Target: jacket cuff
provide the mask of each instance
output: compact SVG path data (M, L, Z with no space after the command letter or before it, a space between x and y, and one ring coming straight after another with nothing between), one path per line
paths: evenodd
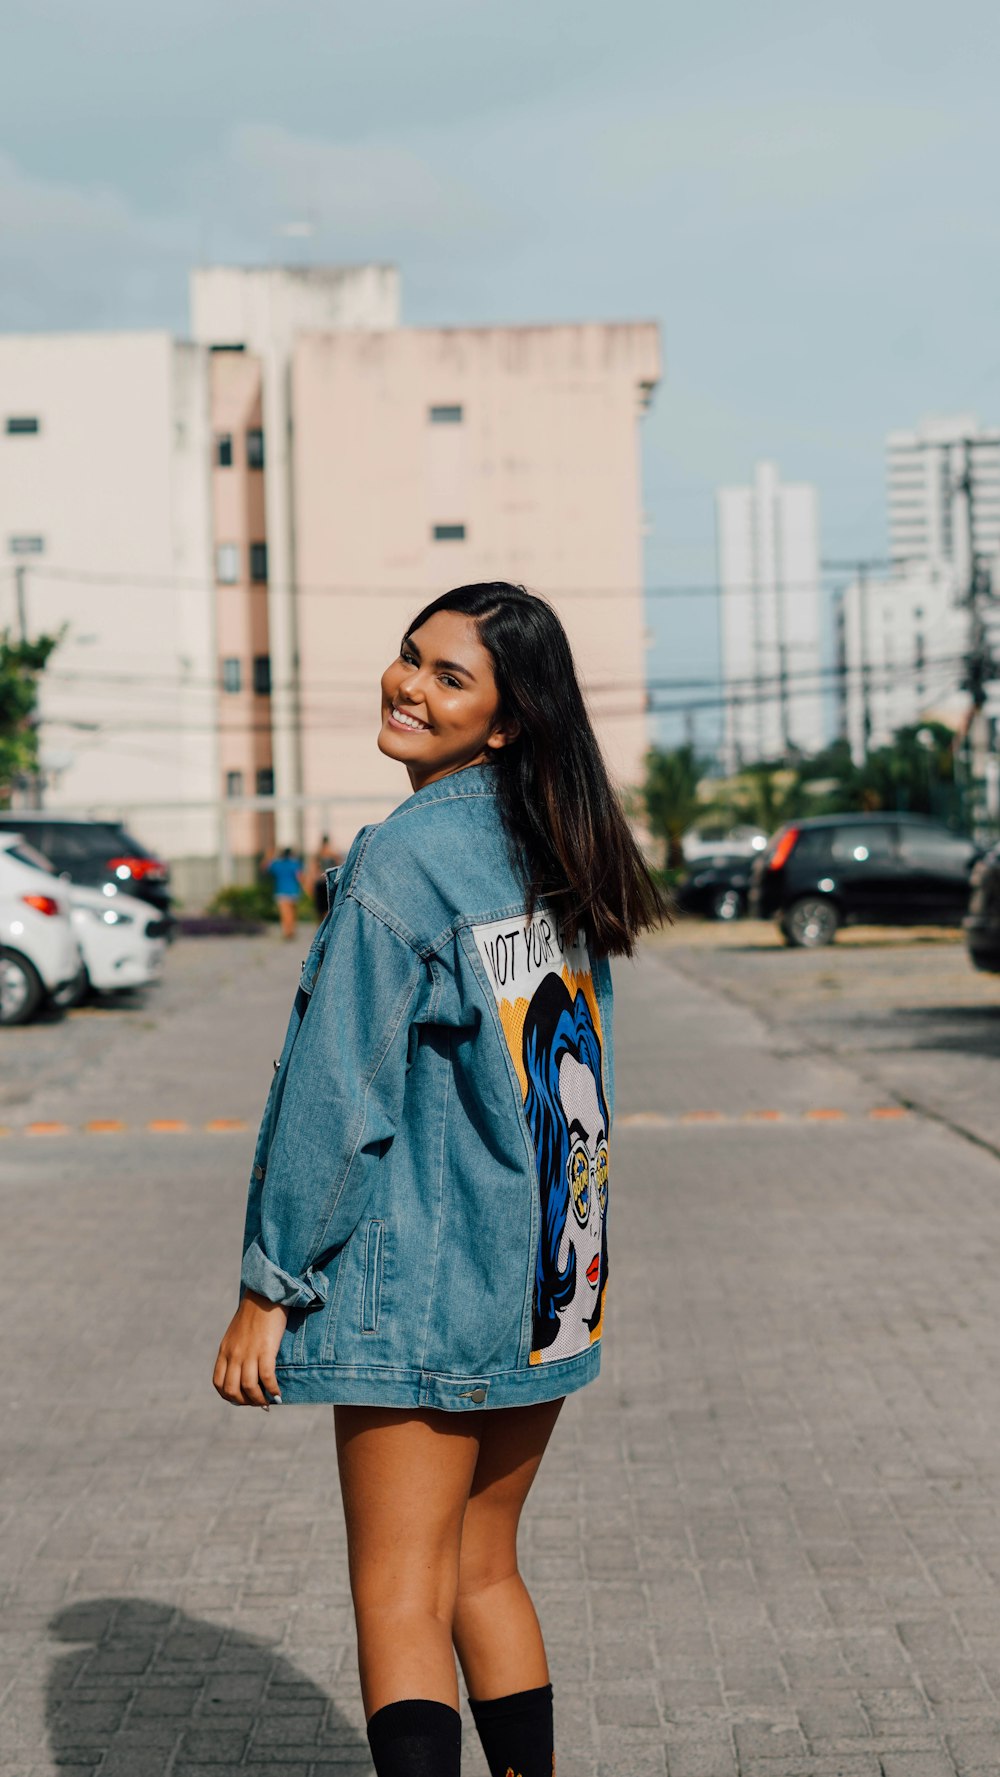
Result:
M315 1307L323 1304L327 1298L328 1281L324 1273L307 1269L301 1278L292 1276L273 1263L266 1255L258 1241L254 1241L244 1255L241 1276L242 1287L246 1290L252 1290L269 1300L286 1307Z

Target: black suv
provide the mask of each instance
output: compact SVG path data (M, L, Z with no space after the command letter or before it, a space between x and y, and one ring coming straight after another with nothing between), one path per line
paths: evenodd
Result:
M4 810L0 814L0 831L20 833L50 861L56 874L67 874L75 882L98 888L111 881L119 889L153 904L170 917L169 866L141 845L119 822L65 818L54 813Z
M778 917L785 940L793 946L816 947L831 943L843 923L960 925L968 905L971 869L981 852L971 841L934 822L915 815L880 814L814 818L788 824L780 830L752 866L749 910L757 917Z

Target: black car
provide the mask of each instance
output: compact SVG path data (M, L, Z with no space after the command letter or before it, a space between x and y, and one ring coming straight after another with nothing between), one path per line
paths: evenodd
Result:
M971 894L968 913L964 921L967 948L971 960L977 969L987 972L1000 973L1000 846L994 846L974 867L971 880Z
M930 820L913 815L877 814L814 818L788 824L779 831L752 867L749 910L757 917L777 917L786 941L793 946L816 947L832 942L840 925L848 923L960 925L969 901L971 870L981 852L971 841Z
M56 874L65 874L80 884L101 888L106 882L159 908L165 916L170 914L169 867L137 841L120 822L61 817L42 811L0 811L0 831L20 833L50 861Z
M674 898L680 911L723 921L738 919L746 914L753 855L721 852L695 860L675 889Z

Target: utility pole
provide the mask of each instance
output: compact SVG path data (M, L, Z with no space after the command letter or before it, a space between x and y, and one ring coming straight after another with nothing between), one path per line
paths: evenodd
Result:
M967 437L962 440L962 467L953 490L963 495L968 569L968 584L961 599L968 611L967 650L964 663L963 688L970 694L971 708L965 739L966 764L970 794L969 822L974 825L978 814L975 801L976 786L985 781L989 744L985 714L986 686L995 673L984 612L993 595L989 566L975 551L974 481L972 462L973 440Z
M27 566L22 562L16 562L14 572L19 638L22 643L26 642L28 638L27 629L27 592L26 588L27 574Z
M852 574L858 590L861 714L864 757L868 757L873 729L872 706L872 673L869 612L869 581L871 572L891 567L891 563L883 558L861 558L854 560L825 561L822 565L825 570L846 571ZM843 659L843 693L845 712L847 699L847 656L845 635Z

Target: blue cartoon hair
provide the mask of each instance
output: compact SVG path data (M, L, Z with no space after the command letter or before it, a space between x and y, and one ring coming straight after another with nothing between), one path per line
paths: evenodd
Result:
M524 1110L534 1146L540 1193L540 1225L536 1264L532 1349L541 1351L554 1342L559 1330L559 1314L573 1298L576 1286L576 1253L571 1249L565 1270L559 1267L559 1254L570 1206L567 1164L570 1148L569 1130L559 1091L559 1071L562 1058L568 1053L589 1069L594 1078L604 1125L608 1130L608 1111L604 1093L600 1041L583 991L571 997L561 977L552 973L543 980L531 1000L523 1028L523 1062L528 1084ZM608 1270L606 1228L602 1227L601 1269L592 1327L597 1325Z

